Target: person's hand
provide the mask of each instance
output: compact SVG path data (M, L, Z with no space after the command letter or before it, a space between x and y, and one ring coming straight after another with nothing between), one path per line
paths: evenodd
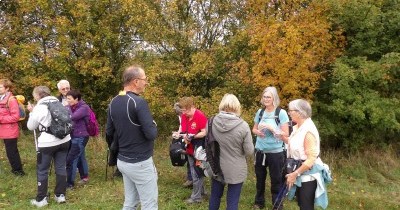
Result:
M27 109L29 112L33 112L32 111L34 107L35 106L28 101Z
M257 129L255 133L256 135L262 138L264 138L265 137L265 133L262 131Z
M286 183L288 187L289 190L294 184L297 178L298 174L296 171L294 172L293 172L289 174L286 175Z

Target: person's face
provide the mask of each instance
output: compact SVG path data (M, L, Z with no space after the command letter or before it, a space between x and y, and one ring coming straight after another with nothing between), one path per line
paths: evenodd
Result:
M299 111L295 109L290 109L289 108L288 113L290 116L292 120L293 121L297 123L300 116L299 115Z
M181 110L182 114L184 114L187 118L191 118L194 114L195 110L194 108L190 108L186 109L187 108L182 108Z
M269 106L273 106L273 99L274 101L272 94L273 93L267 92L263 94L262 99L263 105L267 107Z
M74 99L71 95L68 95L67 98L68 105L73 106L77 104L78 102L78 98Z
M139 78L135 78L134 81L136 85L137 91L138 89L139 94L144 92L146 87L148 84L148 79L144 72L142 72L141 76Z
M5 88L3 84L0 84L0 95L4 95L9 89L10 88Z
M59 91L63 96L67 96L66 95L70 89L70 86L66 84L61 84L59 90Z

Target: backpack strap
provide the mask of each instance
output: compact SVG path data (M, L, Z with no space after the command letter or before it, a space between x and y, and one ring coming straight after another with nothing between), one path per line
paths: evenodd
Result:
M276 124L279 126L280 122L279 116L281 109L282 108L278 107L275 109L275 115L274 116Z
M259 115L258 124L259 124L263 115L266 108L262 108L260 111Z

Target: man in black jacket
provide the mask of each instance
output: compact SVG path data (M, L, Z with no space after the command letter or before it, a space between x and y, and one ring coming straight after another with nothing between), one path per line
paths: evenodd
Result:
M125 198L123 209L136 209L140 203L143 210L150 210L158 209L158 199L157 174L152 157L154 149L154 142L157 135L157 128L150 111L148 103L139 95L144 92L145 88L148 83L147 78L143 69L137 66L130 66L123 72L123 82L124 90L111 100L109 105L106 129L107 139L113 139L113 144L118 145L118 155L117 166L123 175Z

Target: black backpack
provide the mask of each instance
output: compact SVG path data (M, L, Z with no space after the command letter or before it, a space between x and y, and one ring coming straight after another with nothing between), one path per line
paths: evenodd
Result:
M212 132L212 128L213 118L215 117L210 117L208 120L208 131L206 136L205 137L205 148L207 161L210 166L212 170L214 178L215 177L219 177L223 178L223 174L220 165L220 148L219 144L215 139Z
M44 127L42 124L43 128L40 132L46 132L53 135L61 140L72 132L72 125L71 116L69 110L64 106L63 106L61 102L57 100L53 100L55 101L50 101L42 103L42 104L47 105L49 111L51 115L51 123L49 127Z
M186 150L185 146L185 142L184 144L182 137L178 138L180 139L173 139L170 145L169 152L171 162L173 166L184 166L187 160L186 154L182 153Z

